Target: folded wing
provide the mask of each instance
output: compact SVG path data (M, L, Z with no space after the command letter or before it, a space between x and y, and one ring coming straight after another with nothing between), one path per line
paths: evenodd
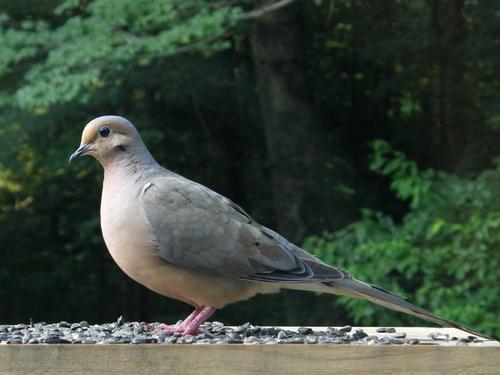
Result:
M156 241L159 255L165 261L204 273L224 277L230 277L263 282L325 282L352 277L347 271L327 265L288 241L277 233L255 222L243 209L219 194L203 186L179 176L153 176L148 187L143 193L142 197L145 217L151 225L153 234Z

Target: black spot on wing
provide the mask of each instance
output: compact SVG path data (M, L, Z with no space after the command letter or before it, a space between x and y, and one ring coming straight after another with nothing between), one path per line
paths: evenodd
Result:
M276 240L276 238L270 234L267 230L267 228L263 228L261 231L262 235L263 234L268 238L274 240ZM280 242L279 240L278 242Z

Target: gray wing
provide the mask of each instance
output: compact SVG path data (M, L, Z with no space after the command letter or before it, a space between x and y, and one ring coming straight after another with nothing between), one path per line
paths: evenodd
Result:
M278 234L269 229L258 224L240 207L226 198L202 185L198 184L179 176L174 175L153 177L141 197L144 209L144 214L150 225L157 242L159 256L166 261L208 274L220 276L267 282L308 282L329 281L352 277L348 272L325 264L315 257L294 245Z

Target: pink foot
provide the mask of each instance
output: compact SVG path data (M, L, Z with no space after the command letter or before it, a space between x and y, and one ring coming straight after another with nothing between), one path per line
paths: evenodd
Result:
M213 315L216 310L215 308L210 306L206 306L201 309L201 310L191 321L185 328L182 333L184 335L192 335L197 333L198 331L199 326L202 324L209 318Z
M196 308L192 313L181 322L174 325L161 324L159 328L155 331L158 332L164 332L170 335L176 333L182 333L189 323L201 312L202 308Z
M171 335L177 332L177 330L180 325L173 325L161 324L159 328L155 330L155 333L165 332L166 333L169 335Z
M212 316L216 309L214 307L206 306L208 307L199 308L195 309L182 323L174 325L168 325L162 324L156 332L164 332L170 335L176 333L180 333L183 335L190 335L197 334L199 326Z

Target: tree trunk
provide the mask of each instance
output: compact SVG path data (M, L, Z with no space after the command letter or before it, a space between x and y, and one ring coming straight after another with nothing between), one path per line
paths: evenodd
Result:
M432 21L435 38L434 49L435 70L434 83L434 126L436 134L435 154L434 158L437 167L451 171L457 171L464 160L470 126L470 114L467 110L470 106L470 101L467 95L467 83L465 77L465 66L463 56L463 48L466 32L463 14L464 0L432 0Z
M312 124L312 109L305 76L303 34L301 29L300 4L294 4L282 9L268 13L256 19L250 38L257 80L257 93L260 104L261 117L265 127L267 147L271 173L271 184L274 201L277 230L291 240L301 240L305 234L304 212L307 203L305 197L311 186L312 181L311 174L315 145ZM269 1L257 0L256 8L266 5Z

